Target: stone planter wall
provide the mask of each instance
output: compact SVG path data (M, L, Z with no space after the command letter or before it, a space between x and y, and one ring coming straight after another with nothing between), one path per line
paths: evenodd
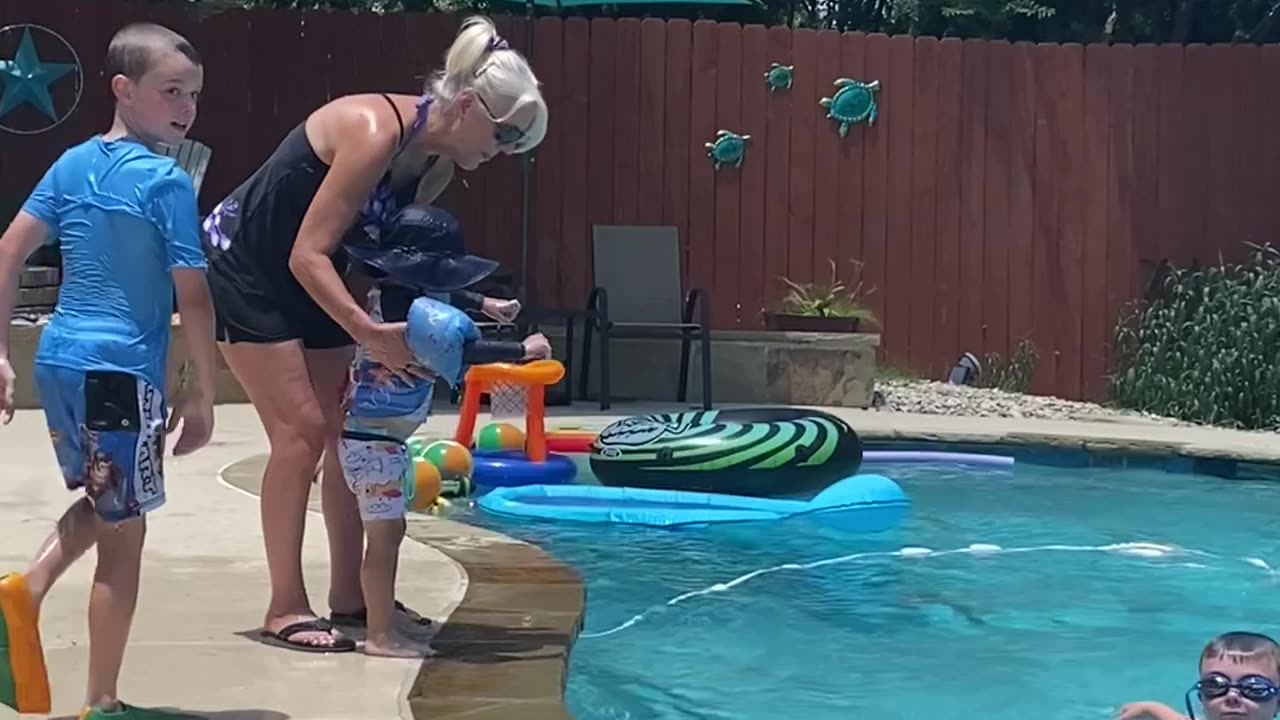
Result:
M878 334L831 334L763 331L721 331L712 333L712 403L757 403L869 407L874 387L875 357L880 338ZM614 339L610 341L612 372L612 393L614 401L674 401L678 380L680 348L679 340L633 339ZM689 403L696 404L701 399L700 348L695 341L691 359ZM542 329L551 341L555 357L565 360L564 327L548 326ZM598 398L599 381L599 340L593 343L589 397ZM573 380L575 392L581 371L581 326L575 329Z

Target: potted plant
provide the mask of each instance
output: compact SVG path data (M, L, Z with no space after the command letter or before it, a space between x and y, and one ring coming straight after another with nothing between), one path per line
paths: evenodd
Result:
M873 311L861 301L875 289L863 292L863 283L860 278L851 290L838 277L835 260L828 259L831 270L830 280L823 282L797 283L785 277L778 278L791 289L782 300L777 311L765 313L767 329L781 331L842 333L855 333L866 327L879 324ZM857 267L857 274L861 276L862 262L850 261Z

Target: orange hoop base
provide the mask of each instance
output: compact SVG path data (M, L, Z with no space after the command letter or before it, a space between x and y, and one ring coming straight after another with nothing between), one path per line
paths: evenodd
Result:
M496 383L506 383L524 386L527 391L527 397L525 414L526 454L532 462L542 463L547 460L547 443L545 429L545 388L560 381L564 375L564 367L560 361L549 359L534 361L526 364L496 363L472 366L467 372L459 420L454 440L468 449L472 447L481 396L489 392Z

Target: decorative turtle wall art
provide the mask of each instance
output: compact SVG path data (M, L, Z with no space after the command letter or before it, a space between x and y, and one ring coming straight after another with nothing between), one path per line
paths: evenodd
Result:
M842 138L846 136L850 125L865 121L872 126L878 113L874 94L879 88L879 80L866 83L848 78L839 78L832 83L837 89L832 97L823 97L820 101L821 106L828 109L827 117L836 121L839 125L839 133Z
M715 170L719 170L722 165L732 164L736 167L741 167L745 155L746 144L750 139L751 135L740 135L728 130L721 129L717 132L715 141L705 143L708 157L713 158Z
M789 90L792 85L794 65L789 65L785 66L775 62L771 64L769 70L764 73L766 84L771 92L782 89Z

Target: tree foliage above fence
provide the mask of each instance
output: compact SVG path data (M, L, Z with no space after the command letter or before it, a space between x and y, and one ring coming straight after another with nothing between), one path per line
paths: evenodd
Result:
M561 13L590 16L637 16L701 18L731 21L946 37L1001 39L1046 42L1150 42L1159 43L1280 42L1280 0L757 0L759 7L723 6L691 4L605 4ZM217 7L249 7L387 12L436 10L450 12L508 12L521 5L520 0L160 0Z

